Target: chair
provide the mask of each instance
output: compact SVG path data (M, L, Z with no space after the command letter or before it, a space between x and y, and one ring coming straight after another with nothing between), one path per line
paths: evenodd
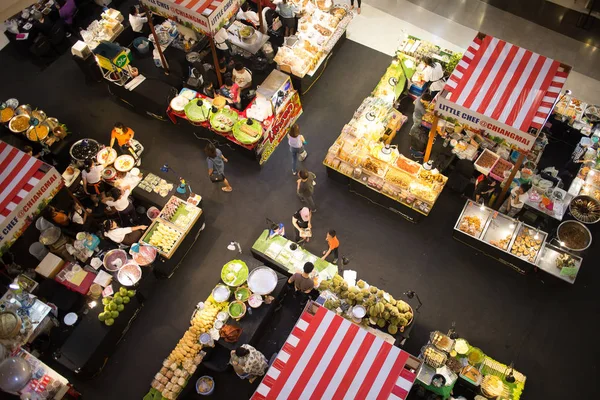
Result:
M70 46L68 41L66 37L66 32L65 27L63 21L57 23L51 28L49 40L53 48L56 52L60 54L65 52Z
M32 45L29 49L30 53L34 55L36 59L36 63L42 64L43 66L47 66L53 62L56 54L52 46L50 41L44 35L40 34L34 41Z

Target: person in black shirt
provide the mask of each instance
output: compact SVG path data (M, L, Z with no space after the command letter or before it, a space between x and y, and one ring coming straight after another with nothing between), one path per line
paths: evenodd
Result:
M485 177L476 187L474 193L475 202L479 203L483 202L484 205L487 205L498 186L497 181L489 177Z
M303 207L294 214L292 218L292 224L295 230L295 242L300 242L303 238L306 242L310 241L311 234L310 231L312 228L311 220L312 214L308 207ZM300 231L303 230L303 234L301 237Z

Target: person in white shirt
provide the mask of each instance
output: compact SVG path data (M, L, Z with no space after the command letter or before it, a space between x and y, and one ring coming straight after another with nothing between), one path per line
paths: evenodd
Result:
M145 33L144 30L145 26L143 25L148 22L148 18L146 17L144 13L139 13L136 6L131 6L129 13L129 22L133 31L137 33Z
M98 196L104 192L104 184L101 178L101 175L105 165L100 164L96 164L91 160L86 160L85 164L85 168L82 173L83 185L84 192L89 195L91 199L97 208L99 203Z
M220 52L222 57L224 54L228 52L229 48L229 47L227 43L228 39L228 34L226 29L225 28L221 28L215 35L213 39L214 43L216 47Z
M252 83L252 76L249 71L245 68L241 62L236 62L234 69L232 73L233 81L238 84L241 90L251 87Z
M428 83L428 88L434 98L444 87L445 85L444 79L443 81L444 73L443 68L439 62L434 62L430 57L426 57L422 60L425 66L422 72L423 80Z
M112 241L118 244L131 245L137 242L142 238L143 232L148 226L142 225L131 227L127 227L123 228L118 226L116 222L112 220L108 220L103 223L104 236L108 238Z
M138 220L137 214L134 205L128 198L131 191L129 186L125 186L123 191L117 188L112 188L109 192L109 197L105 197L103 201L108 207L112 207L117 211L122 222L128 224L132 224Z
M501 208L500 207L500 212L505 213L511 217L515 217L522 209L525 203L529 197L528 192L532 185L528 183L524 183L519 186L512 189L511 192L510 197L506 199Z

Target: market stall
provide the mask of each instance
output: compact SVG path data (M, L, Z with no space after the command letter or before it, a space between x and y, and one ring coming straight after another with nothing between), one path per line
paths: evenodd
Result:
M569 195L574 196L589 196L598 201L600 201L600 151L590 148L584 156L584 160L576 176L573 180L568 191Z
M286 275L290 276L297 272L300 272L306 262L312 262L314 266L313 276L316 286L322 281L331 279L338 273L338 267L312 254L295 243L281 236L276 235L269 239L269 231L265 229L253 245L251 251L254 257L263 262L270 267Z
M439 331L435 331L430 333L430 339L423 348L419 358L423 360L415 381L417 385L429 392L439 396L443 399L449 399L451 395L455 397L478 398L477 396L482 396L489 399L494 398L512 400L520 399L526 383L526 376L513 368L512 364L508 366L501 363L486 354L480 349L470 344L463 338L458 338L454 331L446 334Z
M225 103L225 99L219 96L214 99L210 98L190 89L183 89L178 96L172 100L166 113L174 124L180 119L186 120L197 127L201 127L200 133L207 138L222 138L228 143L235 143L243 153L255 160L261 165L265 163L291 127L302 113L302 109L298 93L293 87L289 76L274 69L257 89L256 96L248 106L243 111L239 111Z
M199 303L190 320L190 326L169 356L164 360L159 372L154 376L149 393L150 398L176 399L190 381L196 386L196 391L200 394L210 394L215 383L211 377L205 376L201 377L194 372L207 354L210 354L211 369L225 370L229 361L230 351L240 344L255 344L257 333L277 307L287 288L286 283L287 277L277 273L268 267L256 266L249 268L247 263L242 260L232 260L224 265L221 272L221 282L217 284L206 300ZM230 332L240 330L238 336L231 338Z
M274 60L282 71L292 74L294 85L301 94L305 94L320 77L331 58L337 51L346 38L346 30L354 15L347 5L339 4L333 5L331 1L321 1L309 0L307 1L299 1L296 6L301 14L298 24L298 32L293 37L285 38L283 46L279 47Z
M302 314L253 396L253 400L284 398L349 398L406 399L415 379L421 362L415 357L323 307L310 302Z
M587 239L587 243L577 243L572 248L569 238L569 243L565 243L565 237L557 239L550 238L549 234L487 207L468 200L454 227L453 234L454 238L478 250L523 274L539 269L569 283L574 283L581 266L582 260L580 252L586 244L591 244L591 233ZM567 233L573 239L577 233ZM571 220L569 224L575 223Z
M410 57L400 54L394 59L370 97L365 99L354 115L353 119L344 127L341 134L329 150L324 162L329 177L349 186L350 190L356 192L412 221L418 221L421 217L429 214L448 179L436 170L412 161L400 154L396 146L390 146L390 142L407 118L394 108L393 104L404 90L406 81L414 72L415 61Z
M317 301L330 310L360 325L364 328L398 346L403 346L410 337L410 333L414 327L416 316L410 304L403 300L394 298L391 294L362 280L356 281L356 273L352 271L346 271L343 278L337 274L331 279L321 282L318 288L320 296Z
M17 349L10 354L10 357L14 357L25 361L26 364L19 363L18 365L26 371L28 370L30 378L25 387L18 391L13 393L21 396L20 398L36 400L39 399L50 399L59 400L64 398L70 388L69 381L64 377L55 371L36 357L24 349Z
M580 132L585 136L589 136L596 132L600 133L600 107L596 105L589 104L574 97L568 89L561 95L560 99L554 108L555 118L567 123L573 129Z
M40 213L61 188L63 184L61 176L55 169L37 159L22 152L0 140L0 157L3 170L0 182L0 254L6 252L10 247L22 234L33 221L36 215Z
M477 136L489 139L485 148L492 146L504 153L514 151L514 167L502 162L501 173L508 171L506 178L508 184L504 186L497 205L502 201L515 176L524 164L527 153L535 165L539 159L540 151L533 151L540 131L552 111L571 68L566 65L485 34L479 33L473 41L450 77L443 91L438 95L424 161L429 160L433 143L438 133L454 132L458 124L458 131L469 130L471 138ZM487 169L493 169L499 157L490 155L481 166ZM447 121L446 126L438 131L439 119ZM528 173L532 172L530 167Z

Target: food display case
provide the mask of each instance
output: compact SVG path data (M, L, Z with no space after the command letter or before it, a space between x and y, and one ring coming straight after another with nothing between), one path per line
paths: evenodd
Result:
M375 96L367 97L355 113L353 118L343 129L341 134L329 150L324 162L330 177L342 181L350 179L351 183L355 182L379 194L387 199L381 198L371 199L392 209L411 220L415 220L415 213L407 214L405 207L421 215L428 215L448 179L436 170L428 171L419 164L401 155L395 147L382 143L384 136L389 134L389 126L391 125L399 129L407 118L393 108L393 97L391 100ZM368 195L369 191L360 192L357 188L358 193Z
M163 257L170 259L177 250L192 227L196 222L202 213L201 209L174 196L173 195L161 211L158 217L154 219L152 223L142 236L140 243L154 247Z
M582 261L581 257L574 255L559 247L547 243L540 253L537 264L538 268L566 282L573 284L580 269Z
M453 231L454 238L474 248L510 267L522 274L528 273L538 266L540 255L543 251L548 234L492 209L469 200L465 205L461 214L458 219Z
M353 17L353 13L349 11L347 5L339 4L327 7L318 2L307 1L297 5L303 10L302 16L298 22L298 30L295 36L286 39L283 46L279 47L274 60L284 72L288 72L299 78L314 77L324 62L330 55L335 45L345 37L346 29Z

